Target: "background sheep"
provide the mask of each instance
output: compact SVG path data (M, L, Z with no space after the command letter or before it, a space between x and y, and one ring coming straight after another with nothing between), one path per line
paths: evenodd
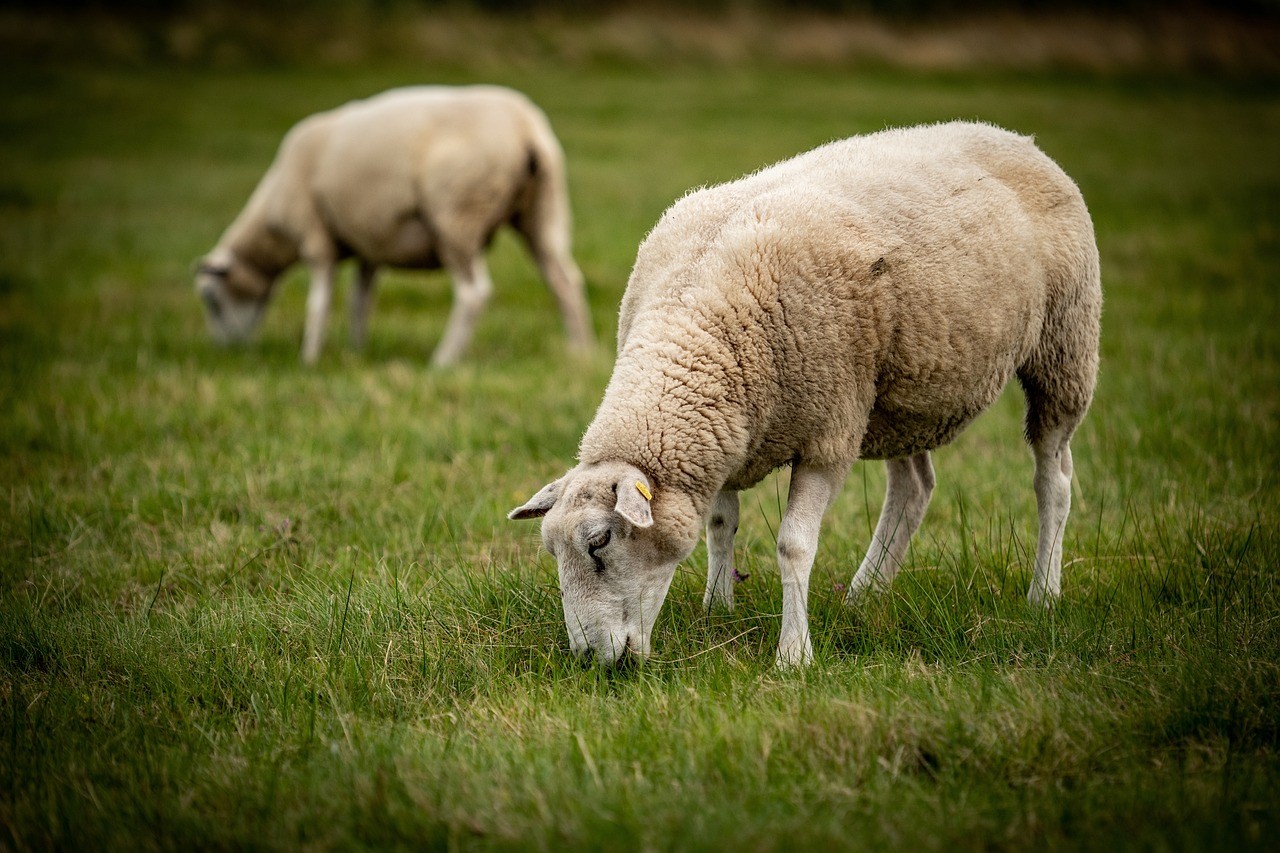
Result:
M1017 375L1027 396L1026 436L1034 452L1040 531L1029 599L1040 603L1059 595L1062 535L1070 504L1071 436L1089 406L1096 376L1101 298L1098 257L1091 220L1076 185L1027 138L984 124L954 123L889 131L835 142L730 184L691 193L668 210L640 248L619 316L619 356L603 401L580 446L580 464L509 515L513 518L545 517L541 530L546 547L557 556L570 647L612 661L628 650L647 656L653 624L679 561L692 551L704 521L710 558L705 604L732 607L733 539L738 517L738 493L780 466L793 465L788 500L776 543L784 594L778 664L805 664L813 657L807 622L807 591L823 515L856 458L887 459L887 497L869 549L849 588L849 599L891 580L924 513L935 482L928 451L952 440Z
M197 290L207 306L211 329L222 340L241 340L254 330L280 273L299 259L312 270L301 358L311 364L319 357L337 262L353 255L360 263L351 305L351 337L356 346L363 345L376 270L381 265L425 269L448 268L454 281L454 301L445 332L431 359L434 365L448 365L462 354L492 287L483 253L497 228L508 221L526 239L542 275L558 301L572 346L586 349L593 341L581 275L570 254L570 215L562 152L544 114L520 93L498 87L414 87L394 90L304 119L285 136L275 159L245 207L198 269Z

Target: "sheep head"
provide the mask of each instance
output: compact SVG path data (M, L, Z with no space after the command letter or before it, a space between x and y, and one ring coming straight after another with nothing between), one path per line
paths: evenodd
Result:
M275 279L226 250L216 250L198 262L196 273L196 290L205 306L210 333L221 343L233 343L245 341L256 328L271 294Z
M658 493L649 477L639 469L622 461L579 465L535 494L526 504L511 511L509 519L543 518L541 531L544 546L556 558L564 613L571 650L580 658L591 653L603 664L616 663L629 653L644 658L649 656L651 632L680 560L689 554L697 542L698 530L691 500L674 490Z

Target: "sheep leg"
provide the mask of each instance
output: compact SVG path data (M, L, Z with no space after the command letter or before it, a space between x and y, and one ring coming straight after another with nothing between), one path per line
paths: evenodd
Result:
M585 295L583 277L578 267L566 252L562 255L542 254L538 262L541 272L554 296L563 319L570 347L580 351L589 350L594 342Z
M706 591L704 597L704 610L709 611L715 608L732 611L734 602L734 583L735 577L733 543L739 520L739 500L737 491L722 490L714 498L706 532L708 555L708 573Z
M433 355L431 360L433 367L445 367L457 361L465 350L471 339L476 322L492 292L492 285L484 258L478 251L464 261L446 263L453 277L453 302L444 334Z
M810 573L817 549L822 517L837 494L847 472L847 467L820 466L797 462L793 466L786 509L778 531L777 552L783 588L783 611L779 645L776 662L780 668L806 665L811 662L813 655L807 620L807 600Z
M356 278L356 285L352 292L350 309L351 317L351 325L350 334L352 346L356 349L363 349L367 339L367 321L373 297L377 266L367 261L360 261Z
M1071 430L1061 428L1049 431L1040 439L1032 443L1035 462L1034 486L1037 500L1039 523L1037 550L1032 582L1027 597L1031 605L1048 606L1060 596L1062 548L1065 525L1070 509L1073 466L1069 443Z
M903 564L910 541L925 515L935 483L929 452L925 451L907 458L886 460L887 483L885 501L868 550L846 593L846 604L852 604L867 591L887 588Z
M556 301L564 323L570 346L576 350L585 351L591 347L594 339L586 300L583 275L573 259L566 240L548 233L553 228L546 223L536 222L526 231L521 223L521 232L525 237L543 278Z
M316 363L320 354L328 315L332 297L334 274L334 264L327 261L312 265L310 286L306 303L306 316L301 357L305 364L312 365Z

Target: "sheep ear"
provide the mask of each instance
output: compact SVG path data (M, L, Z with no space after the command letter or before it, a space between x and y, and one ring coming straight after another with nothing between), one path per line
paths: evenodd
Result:
M647 528L652 526L654 522L651 506L653 493L650 481L639 469L632 468L616 485L616 499L615 511L633 525L639 528Z
M206 256L198 261L196 267L196 272L200 274L221 277L225 277L230 272L231 264L229 259L217 258L210 256Z
M230 249L223 247L216 247L197 262L197 271L204 274L224 277L229 274L235 260L235 255Z
M523 505L514 509L507 515L510 520L519 520L539 518L546 515L559 498L562 490L563 477L545 486Z

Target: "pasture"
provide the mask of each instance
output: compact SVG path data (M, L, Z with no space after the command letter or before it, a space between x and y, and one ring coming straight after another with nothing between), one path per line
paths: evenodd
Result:
M393 58L361 66L165 67L84 62L6 62L0 110L0 626L0 847L338 847L913 848L1265 848L1280 828L1280 174L1280 101L1273 86L1191 79L698 65L564 64L537 60L480 70ZM895 124L978 117L1030 134L1080 183L1099 232L1105 295L1102 374L1093 409L1074 442L1076 477L1059 608L1045 615L1024 604L1035 543L1035 505L1017 387L935 460L939 485L906 568L888 594L851 611L840 600L874 525L885 484L880 463L859 463L826 521L809 603L816 663L802 674L774 671L781 592L772 554L787 472L743 495L736 613L703 616L704 547L681 567L654 634L654 657L645 667L613 673L580 666L568 656L552 558L540 552L536 524L507 522L504 513L568 466L609 375L615 314L638 243L666 206L692 186L729 179L834 138ZM189 272L246 200L285 129L308 113L398 84L485 80L520 87L547 111L568 155L576 244L602 345L595 359L570 361L552 301L516 240L500 236L490 257L496 291L465 366L440 374L425 369L449 308L446 276L391 273L381 281L365 353L349 351L339 310L317 369L298 363L306 276L287 278L253 346L227 351L209 343Z

